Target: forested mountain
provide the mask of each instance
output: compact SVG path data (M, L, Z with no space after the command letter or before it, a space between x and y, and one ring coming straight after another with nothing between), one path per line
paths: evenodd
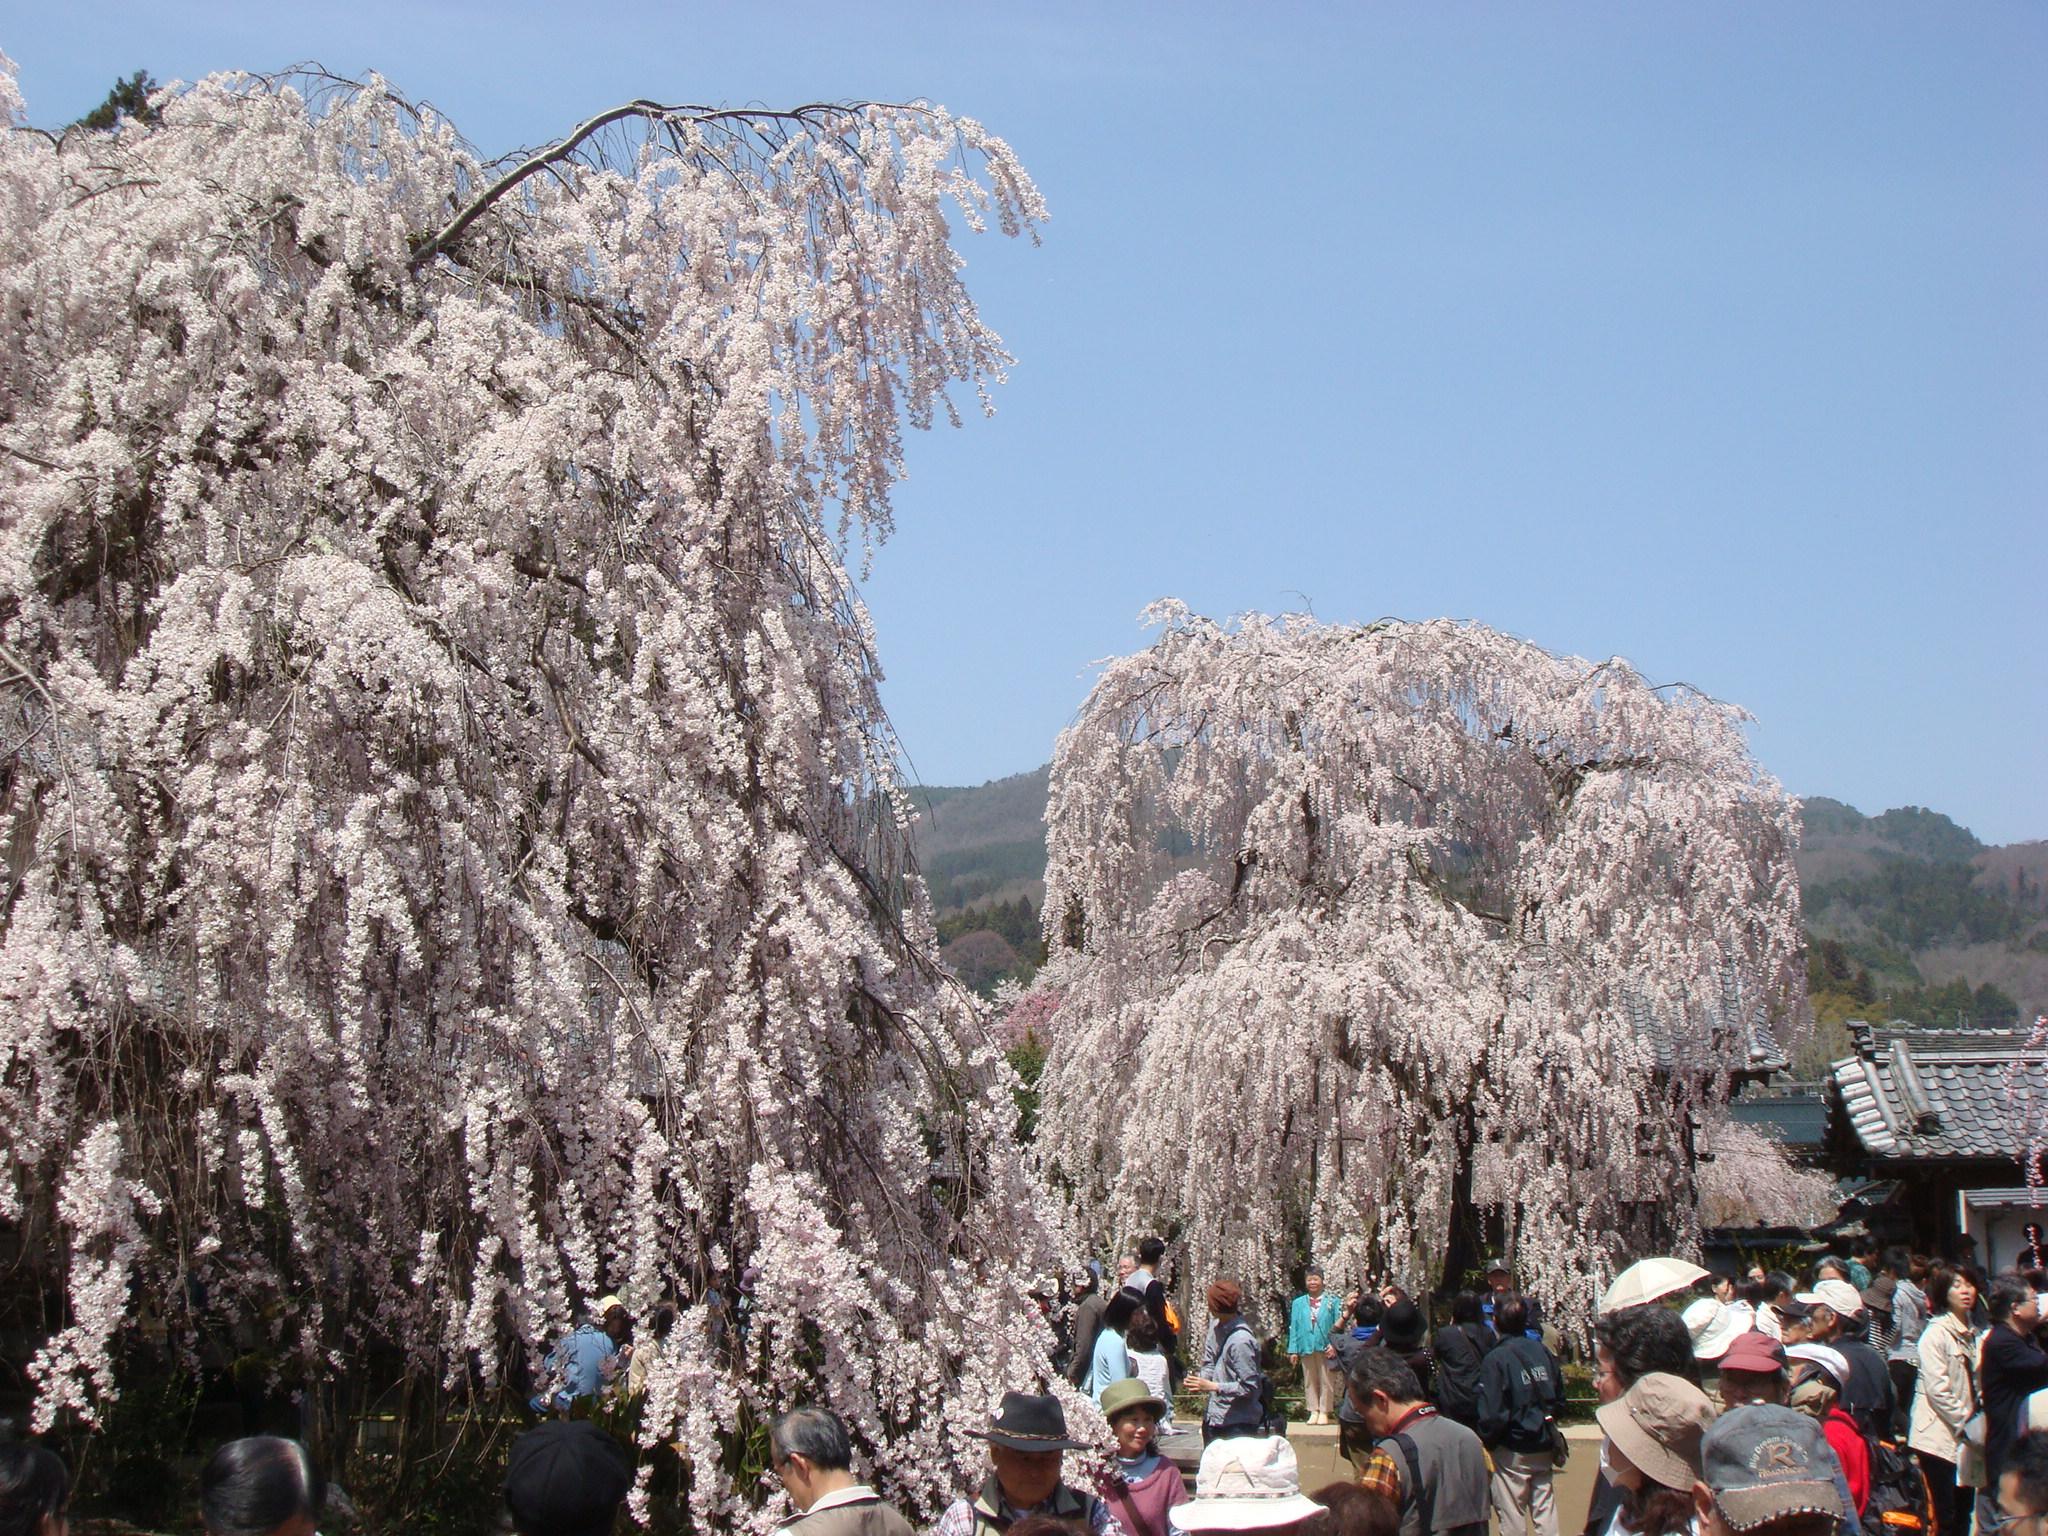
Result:
M1819 1029L1800 1066L1809 1070L1847 1049L1841 1021L1854 1017L1905 1018L1927 1023L2007 1023L2048 1011L2048 840L1990 847L1940 812L1908 806L1870 817L1839 801L1816 796L1804 802L1804 845L1798 860L1809 936L1809 982ZM1043 891L1044 825L1049 767L976 786L916 788L918 853L940 912L947 956L964 979L984 992L1004 976L1027 976L1038 961L1037 912Z

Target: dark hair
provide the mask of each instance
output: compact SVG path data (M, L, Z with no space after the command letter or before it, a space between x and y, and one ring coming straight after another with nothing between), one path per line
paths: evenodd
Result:
M1378 1327L1384 1318L1385 1308L1378 1296L1368 1292L1361 1292L1353 1308L1354 1325L1358 1327Z
M1088 1536L1088 1526L1079 1520L1064 1519L1051 1514L1039 1513L1020 1518L1007 1528L1007 1536Z
M258 1436L227 1442L214 1451L200 1477L201 1517L210 1536L265 1536L300 1516L317 1518L325 1500L325 1482L303 1446L298 1441L270 1436Z
M1127 1289L1121 1289L1106 1304L1102 1320L1102 1326L1118 1333L1124 1333L1134 1314L1140 1310L1141 1304L1139 1299Z
M1626 1388L1641 1377L1656 1372L1678 1375L1697 1386L1700 1381L1699 1366L1692 1349L1691 1336L1679 1314L1657 1303L1648 1303L1619 1309L1596 1320L1596 1340L1613 1358L1615 1374Z
M850 1441L844 1424L834 1412L823 1407L804 1406L787 1411L775 1419L770 1426L771 1449L777 1460L799 1454L817 1468L843 1470L851 1469L852 1457Z
M1145 1353L1157 1352L1160 1344L1159 1324L1148 1308L1138 1308L1131 1317L1126 1332L1126 1340L1129 1347Z
M1478 1323L1482 1312L1480 1299L1474 1291L1461 1291L1454 1296L1450 1308L1450 1317L1453 1324Z
M2036 1430L2022 1435L2008 1452L2001 1472L2014 1475L2019 1497L2033 1516L2048 1513L2048 1431Z
M1383 1393L1393 1402L1410 1403L1423 1401L1424 1394L1416 1374L1401 1356L1385 1349L1365 1349L1357 1352L1348 1368L1347 1380L1350 1391L1362 1400L1377 1392Z
M1753 1310L1760 1309L1774 1299L1776 1292L1772 1290L1769 1275L1761 1279L1746 1278L1737 1285L1738 1298L1749 1305Z
M1898 1246L1885 1249L1880 1262L1880 1269L1899 1279L1907 1279L1911 1277L1912 1267L1912 1258L1908 1249Z
M1328 1511L1326 1526L1330 1536L1397 1536L1401 1514L1395 1503L1384 1495L1343 1480L1330 1483L1310 1494L1310 1498Z
M2023 1305L2035 1292L2023 1276L2012 1272L2002 1273L1993 1280L1986 1295L1990 1318L1995 1323L2006 1323L2013 1308Z
M1147 1267L1156 1266L1165 1255L1166 1243L1155 1235L1141 1240L1137 1248L1137 1255L1140 1265Z
M1497 1301L1495 1311L1495 1328L1503 1338L1522 1335L1527 1332L1527 1303L1519 1294L1507 1293Z
M1814 1262L1811 1271L1816 1284L1822 1277L1823 1271L1831 1269L1835 1271L1838 1277L1846 1282L1851 1278L1847 1262L1840 1257L1830 1254L1824 1254Z
M1938 1267L1930 1273L1926 1288L1931 1313L1945 1312L1948 1308L1953 1285L1959 1281L1972 1285L1981 1295L1984 1288L1978 1275L1970 1267L1956 1268Z
M1789 1273L1781 1271L1772 1271L1767 1274L1764 1284L1769 1287L1769 1295L1767 1299L1774 1300L1783 1295L1796 1294L1797 1287L1793 1277Z
M1644 1473L1644 1481L1640 1488L1621 1490L1621 1508L1628 1527L1638 1536L1672 1536L1690 1530L1695 1514L1690 1485L1684 1490L1673 1489L1654 1480Z
M38 1536L43 1519L61 1514L69 1501L70 1477L63 1461L52 1451L40 1444L13 1442L0 1444L0 1536Z
M656 1340L664 1340L670 1335L679 1316L679 1309L675 1303L665 1301L657 1305L650 1314L648 1321L649 1331Z

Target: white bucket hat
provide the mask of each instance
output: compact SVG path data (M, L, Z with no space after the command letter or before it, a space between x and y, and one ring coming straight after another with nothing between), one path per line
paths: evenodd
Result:
M1284 1436L1219 1439L1203 1450L1194 1497L1168 1512L1174 1529L1192 1532L1255 1530L1292 1524L1324 1513L1324 1506L1302 1495L1296 1453Z
M1727 1307L1714 1298L1708 1297L1694 1301L1684 1309L1682 1317L1690 1335L1695 1359L1709 1362L1718 1361L1725 1355L1735 1339L1748 1330L1749 1320L1734 1308Z

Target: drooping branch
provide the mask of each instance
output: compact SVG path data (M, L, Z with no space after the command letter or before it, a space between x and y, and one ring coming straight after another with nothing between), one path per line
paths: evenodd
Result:
M1229 1269L1279 1294L1290 1255L1273 1250L1270 1233L1307 1228L1321 1262L1354 1272L1386 1255L1423 1285L1485 1211L1520 1252L1522 1271L1567 1316L1592 1300L1648 1192L1686 1186L1684 1116L1724 1095L1750 1039L1706 1000L1761 997L1797 1027L1799 939L1792 802L1757 770L1740 735L1741 712L1692 694L1652 691L1621 661L1594 667L1474 625L1381 623L1366 629L1251 617L1230 628L1163 604L1158 643L1107 668L1054 758L1049 815L1048 929L1081 928L1088 944L1057 950L1041 981L1055 995L1038 1142L1071 1187L1106 1191L1106 1206L1083 1214L1104 1233L1185 1224L1195 1270ZM1332 1155L1282 1158L1263 1151L1279 1123ZM1134 1048L1139 1067L1124 1096L1099 1092ZM1685 1078L1671 1093L1651 1085L1667 1069Z

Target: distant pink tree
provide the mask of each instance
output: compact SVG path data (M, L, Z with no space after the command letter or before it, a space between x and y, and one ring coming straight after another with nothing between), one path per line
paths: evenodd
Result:
M1838 1216L1841 1203L1834 1180L1825 1173L1795 1164L1781 1141L1753 1126L1725 1119L1700 1136L1697 1187L1701 1225L1709 1227L1747 1227L1780 1226L1812 1228Z
M0 677L8 726L0 801L10 878L0 904L0 1212L69 1294L69 1314L34 1362L39 1422L104 1406L139 1309L189 1346L208 1327L255 1328L313 1409L338 1412L359 1361L397 1357L419 1382L495 1381L609 1289L645 1309L672 1284L759 1268L746 1357L711 1351L693 1312L653 1367L642 1436L682 1444L700 1525L759 1518L726 1453L746 1424L800 1396L832 1402L893 1494L930 1510L980 1462L958 1428L1040 1369L1049 1341L1024 1292L1059 1259L1014 1139L1013 1078L937 956L928 900L912 872L872 634L844 556L886 536L905 423L927 426L957 381L983 391L1007 360L963 289L953 221L1027 231L1043 208L1010 149L973 122L924 105L733 111L635 102L593 117L547 149L488 164L445 121L374 80L223 75L163 97L161 128L0 136ZM0 59L0 122L22 116L12 65Z
M1621 660L1592 665L1474 624L1388 622L1359 627L1252 616L1230 627L1162 603L1158 643L1109 665L1055 753L1050 788L1044 986L1060 991L1043 1078L1039 1144L1099 1236L1180 1225L1193 1274L1234 1271L1277 1298L1298 1232L1321 1262L1348 1276L1390 1272L1413 1283L1477 1260L1478 1211L1499 1213L1521 1277L1563 1318L1589 1316L1603 1282L1649 1240L1685 1247L1698 1233L1688 1154L1691 1118L1717 1103L1761 1036L1791 1039L1805 1024L1794 804L1748 754L1741 712L1682 686L1653 687Z
M996 997L996 1037L1007 1050L1033 1040L1043 1042L1047 1037L1051 1022L1057 1014L1062 995L1056 988L1034 985L1028 988L1012 987L1007 990L999 988Z

